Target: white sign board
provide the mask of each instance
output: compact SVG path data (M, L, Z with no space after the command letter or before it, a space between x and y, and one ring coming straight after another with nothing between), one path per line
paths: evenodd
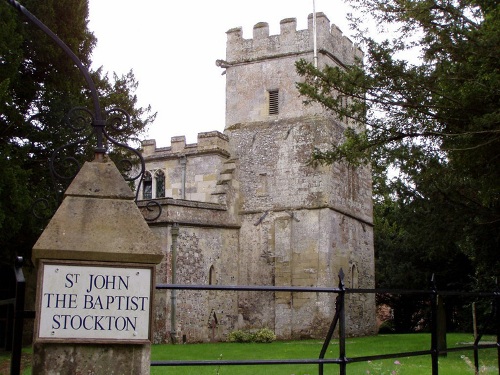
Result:
M90 340L113 341L141 341L149 339L149 333L151 298L152 268L140 268L54 264L48 264L43 263L42 284L39 296L39 316L38 339L65 339L86 341Z

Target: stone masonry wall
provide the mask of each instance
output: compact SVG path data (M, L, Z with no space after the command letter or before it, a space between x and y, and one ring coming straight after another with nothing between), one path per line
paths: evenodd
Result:
M374 276L372 225L371 174L368 168L354 168L338 163L328 166L314 166L309 163L314 148L327 149L341 141L345 130L349 126L317 105L304 106L296 88L296 82L300 79L295 70L295 61L302 58L312 62L313 50L312 16L310 15L308 29L297 31L295 19L282 20L280 34L270 36L268 24L264 23L255 24L253 39L242 39L241 28L228 31L226 60L227 92L226 134L229 139L231 157L240 161L234 177L239 181L239 195L241 210L240 246L245 257L240 258L241 281L248 284L269 283L275 285L308 286L337 286L340 268L353 279L359 286L374 287ZM274 325L279 338L319 337L330 323L334 312L334 296L318 295L311 293L277 293L274 300L258 295L245 298L245 305L258 308L247 308L244 322L253 329L253 321L261 321L263 325ZM362 57L361 51L355 46L321 13L317 17L319 68L325 64L343 66L354 63L356 57ZM375 325L375 306L373 298L359 297L357 301L349 301L355 316L363 316L364 322L350 327L350 334L365 334L373 332ZM268 91L278 90L278 111L270 115Z
M238 233L236 229L208 228L180 226L178 236L176 284L207 285L211 283L215 285L233 285L237 283L238 277L238 268L234 266L234 260L238 252ZM176 330L179 343L185 335L186 342L205 342L214 339L218 341L224 340L227 334L234 329L237 319L237 305L238 295L234 292L208 291L186 291L177 291L176 316ZM154 342L170 342L171 296L171 291L157 290L155 296L155 331ZM172 283L172 270L170 266L172 261L170 227L162 226L154 226L153 230L163 241L166 259L157 269L157 283ZM214 330L211 325L215 313L217 324Z
M357 218L362 221L370 224L372 220L371 175L369 168L362 167L355 169L343 163L337 163L331 166L314 166L309 163L311 155L315 148L329 147L336 139L341 139L343 127L333 119L320 116L311 116L288 120L279 120L271 123L263 122L234 126L226 130L234 156L239 160L239 167L235 178L239 181L241 206L242 212L264 212L270 210L292 210L302 208L310 209L328 207Z
M258 284L284 286L337 286L340 268L351 278L355 273L357 286L374 287L374 278L371 185L370 170L365 168L353 169L341 164L324 167L310 165L308 161L313 150L341 137L342 126L332 118L321 116L312 116L295 119L235 125L226 130L234 156L239 160L239 168L234 172L240 185L241 218L240 241L240 282L246 285ZM279 338L321 337L333 318L335 296L310 293L278 293L274 296L248 293L238 301L242 321L247 328L258 328L258 325L274 328ZM375 326L375 303L373 297L363 296L349 302L353 316L362 317L363 321L350 325L349 335L372 333Z
M288 211L270 212L262 219L263 214L249 214L244 216L241 229L240 252L245 255L239 261L240 281L243 285L266 285L312 287L337 287L340 268L346 275L345 282L347 287L374 287L373 262L373 233L371 227L336 212L328 208L318 210L304 210L294 211L292 217ZM335 312L335 294L313 293L308 292L300 293L277 292L274 296L270 293L241 293L239 301L240 327L251 328L269 327L274 330L280 339L323 337ZM375 324L374 299L373 295L356 295L347 299L349 313L347 318L349 335L359 335L374 333Z

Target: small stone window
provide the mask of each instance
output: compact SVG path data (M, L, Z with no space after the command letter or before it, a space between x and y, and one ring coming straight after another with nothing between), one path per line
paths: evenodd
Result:
M217 283L216 282L215 269L213 265L211 265L209 271L209 285L213 285Z
M260 173L258 177L258 180L259 184L257 188L257 196L264 196L268 195L268 181L267 174L265 173Z
M279 90L275 89L277 90L269 90L268 95L269 93L269 115L278 115L279 113Z
M151 173L146 171L143 178L143 199L152 199L152 178Z
M358 288L359 286L359 273L357 268L355 264L353 264L351 268L351 287L354 288Z
M155 198L164 198L165 196L165 175L163 171L162 170L158 170L155 174L156 190L156 194Z

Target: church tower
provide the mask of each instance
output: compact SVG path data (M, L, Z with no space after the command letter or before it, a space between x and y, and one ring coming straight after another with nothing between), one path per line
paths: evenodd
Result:
M309 15L307 30L296 30L296 19L281 20L279 35L269 35L268 23L259 23L254 26L252 39L243 39L241 27L227 31L226 61L222 65L226 70L226 124L224 133L229 138L229 151L236 166L234 178L238 183L237 211L242 224L239 233L239 253L235 255L240 285L264 284L277 286L334 287L338 285L338 272L343 269L347 288L374 288L374 266L371 175L368 167L355 168L342 163L326 166L314 166L308 163L314 148L325 149L339 143L347 126L356 126L336 117L317 104L304 105L296 87L299 78L294 63L301 58L313 63L314 49L313 16ZM317 293L281 293L241 293L238 299L238 320L241 326L249 328L274 327L278 338L323 337L334 315L336 295ZM316 31L318 67L327 65L346 67L362 56L362 52L334 26L324 14L317 12ZM375 333L375 295L352 294L347 297L347 326L351 335Z

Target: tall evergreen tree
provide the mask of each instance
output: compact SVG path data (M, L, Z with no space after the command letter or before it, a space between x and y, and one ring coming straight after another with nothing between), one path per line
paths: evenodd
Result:
M352 20L358 40L365 53L365 60L347 68L329 67L320 70L305 61L298 61L298 73L306 79L297 85L307 101L317 101L334 112L366 126L366 130L347 129L343 143L324 150L317 150L312 158L319 163L342 161L352 163L371 162L374 173L378 286L409 286L408 279L423 282L419 274L429 276L432 270L439 272L453 263L455 268L437 285L453 287L453 279L470 284L491 285L500 272L500 89L500 5L499 1L465 0L352 0L351 2L363 16ZM373 16L377 25L393 32L386 37L370 36L362 30L363 18ZM415 57L411 61L403 56ZM343 99L350 97L347 105Z
M37 199L48 198L64 186L54 185L49 173L49 159L57 148L84 137L68 125L67 116L72 108L83 107L93 111L89 88L80 72L66 53L43 32L32 24L12 6L5 2L0 2L0 251L2 260L10 261L15 254L29 257L30 251L44 224L33 215L33 206ZM88 0L26 0L21 3L34 15L54 32L78 57L89 70L100 97L103 112L119 106L131 115L130 125L120 132L110 127L110 133L122 142L140 135L155 118L150 107L144 108L138 106L135 94L137 83L132 72L120 77L115 74L111 78L100 69L96 71L90 70L92 51L98 41L88 28ZM87 156L92 153L83 144L68 150L70 157Z

